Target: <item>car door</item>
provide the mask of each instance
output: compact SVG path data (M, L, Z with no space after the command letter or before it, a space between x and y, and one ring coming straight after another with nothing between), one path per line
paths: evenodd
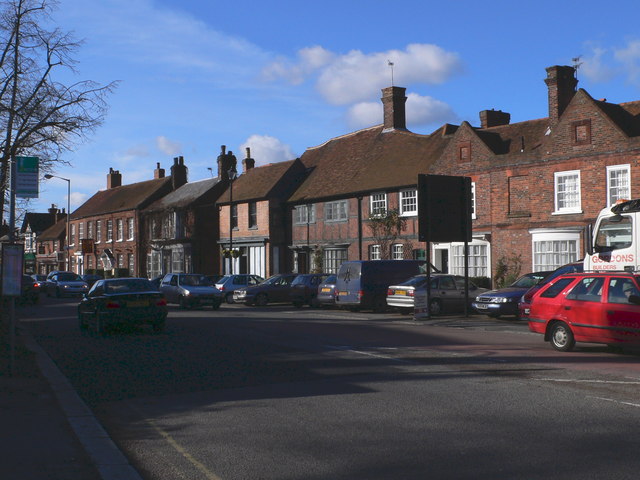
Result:
M431 293L432 297L440 299L443 311L450 311L459 310L462 300L460 296L460 292L458 291L454 277L451 275L445 275L437 277L437 286L436 291ZM464 296L464 291L462 293Z
M177 295L177 275L171 274L167 274L162 281L160 286L160 290L165 296L167 302L172 303L177 303L178 300Z
M612 277L608 279L607 300L604 307L603 317L603 323L605 327L611 328L611 337L618 342L631 341L637 342L640 336L640 306L629 301L631 295L640 296L640 290L632 277Z
M611 337L611 331L606 329L604 312L605 306L602 300L603 298L605 277L588 276L580 279L567 293L563 301L563 308L566 319L571 326L576 337L582 336L591 339L601 341Z

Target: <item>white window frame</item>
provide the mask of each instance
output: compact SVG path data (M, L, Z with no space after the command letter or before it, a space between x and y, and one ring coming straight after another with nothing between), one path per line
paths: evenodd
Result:
M403 260L404 258L404 245L402 244L392 244L391 249L391 259L394 260Z
M476 184L475 182L471 182L471 217L472 219L476 219Z
M369 260L381 260L381 252L380 245L376 244L369 246Z
M614 165L606 167L607 181L607 206L610 207L614 205L618 200L631 200L631 177L630 164L624 165ZM625 177L626 185L615 185L612 183L617 182L616 174L623 172L625 173Z
M294 208L293 214L294 224L299 225L310 223L315 223L316 219L315 210L315 204L307 204L305 205L299 205ZM306 221L308 216L308 222Z
M325 249L323 257L323 268L324 272L331 274L337 274L339 270L342 263L348 260L348 250L345 248L338 248L334 249Z
M102 221L100 220L96 220L96 239L95 243L101 243L102 239Z
M107 223L106 242L112 242L113 240L113 221L110 219L106 221Z
M386 192L377 192L370 195L370 214L373 216L384 216L387 211L387 196Z
M327 222L339 222L348 220L348 200L337 200L339 201L326 202L324 206L325 220Z
M468 245L468 259L469 277L486 277L491 278L491 269L490 244L483 240L473 239ZM449 269L450 273L464 276L464 243L456 242L450 243L449 254L450 258Z
M581 258L580 251L580 230L549 230L531 231L532 271L545 271L552 270L568 263L574 262ZM544 252L537 248L543 242L547 244L547 250Z
M555 210L552 214L563 214L582 213L581 204L581 179L580 170L571 170L573 171L554 172L554 202ZM575 183L567 188L561 190L562 185L568 186L563 180L571 177L576 177ZM577 198L573 201L560 199L563 196L573 196Z
M116 220L116 241L121 242L123 241L124 237L124 224L123 219L120 218Z
M411 189L407 190L402 190L399 192L399 196L400 216L416 216L418 213L418 200L417 189Z
M127 217L127 230L128 228L127 235L127 240L131 241L134 240L135 235L134 230L134 219L133 217L129 217L128 219Z
M70 238L68 239L69 245L70 246L75 246L76 229L76 225L72 223L70 226Z

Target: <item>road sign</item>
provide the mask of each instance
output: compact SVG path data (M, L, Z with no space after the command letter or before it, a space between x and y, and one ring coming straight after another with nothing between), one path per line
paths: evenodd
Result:
M38 176L39 172L39 157L20 157L15 157L16 174L15 181L15 196L21 198L38 198L39 194L38 188L39 182Z

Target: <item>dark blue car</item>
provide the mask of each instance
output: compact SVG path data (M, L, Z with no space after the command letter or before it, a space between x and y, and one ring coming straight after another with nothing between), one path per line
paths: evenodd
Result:
M526 274L520 277L512 284L507 287L487 292L477 296L472 306L477 312L488 315L495 318L505 315L519 316L518 308L518 304L523 294L542 280L552 272L549 271L543 271Z

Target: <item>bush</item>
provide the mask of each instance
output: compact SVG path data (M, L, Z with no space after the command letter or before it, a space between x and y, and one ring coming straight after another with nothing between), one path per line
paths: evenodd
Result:
M470 281L474 283L477 287L486 288L490 289L491 287L491 279L488 277L470 277Z

